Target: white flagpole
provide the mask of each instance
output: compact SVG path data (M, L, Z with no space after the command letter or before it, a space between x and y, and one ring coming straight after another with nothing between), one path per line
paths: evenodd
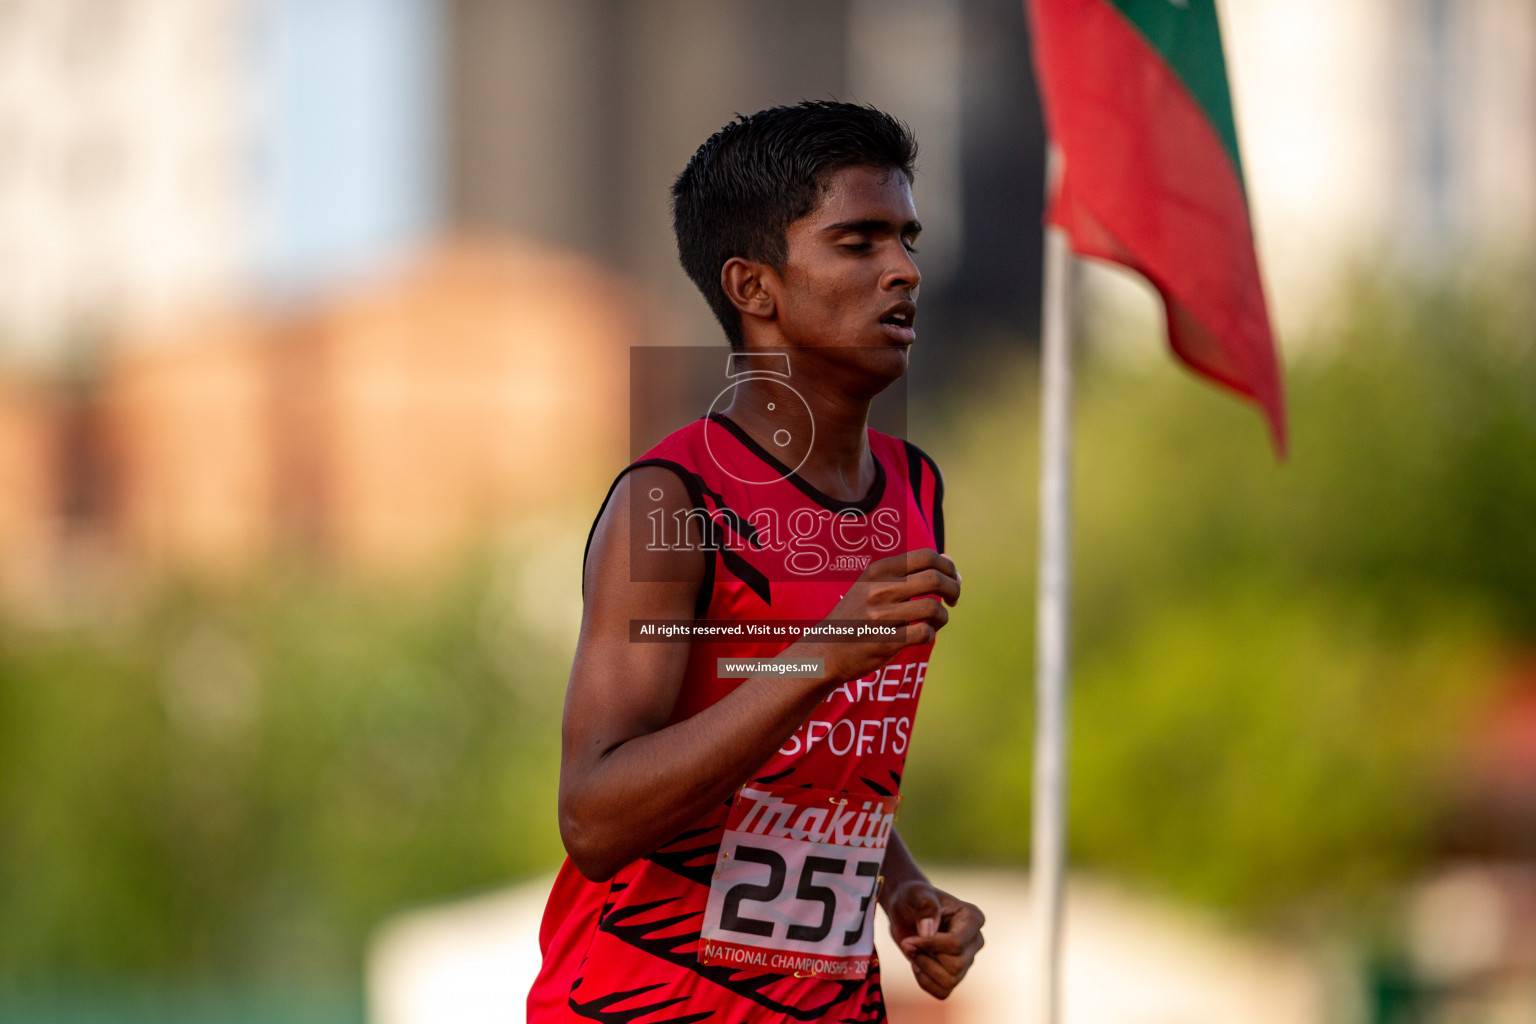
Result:
M1057 1024L1060 1008L1060 967L1064 900L1070 611L1071 440L1072 436L1072 324L1075 266L1065 231L1050 226L1045 233L1042 309L1041 436L1036 644L1036 709L1033 783L1031 901L1036 960L1033 965L1039 1024ZM1060 154L1052 149L1047 179L1053 182L1060 169Z

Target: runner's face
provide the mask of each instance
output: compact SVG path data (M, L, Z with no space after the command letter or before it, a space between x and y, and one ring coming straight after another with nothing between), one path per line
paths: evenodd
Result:
M778 275L782 285L777 311L784 342L796 347L863 350L854 362L893 380L905 371L908 350L915 340L916 299L920 275L911 250L920 230L907 177L897 168L851 167L831 174L821 206L787 227L787 260Z

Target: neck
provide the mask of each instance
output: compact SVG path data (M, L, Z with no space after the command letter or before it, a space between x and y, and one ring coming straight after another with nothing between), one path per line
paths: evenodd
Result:
M797 377L782 383L772 378L750 378L739 383L725 414L786 465L796 467L798 476L828 495L844 501L858 501L867 494L875 479L874 461L868 445L867 426L870 401L831 391L816 376Z

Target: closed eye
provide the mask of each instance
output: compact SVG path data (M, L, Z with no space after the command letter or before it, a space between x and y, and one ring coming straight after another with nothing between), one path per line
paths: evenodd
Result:
M846 221L828 225L823 236L851 255L864 255L873 251L876 243L881 243L894 238L899 238L904 248L910 253L916 253L915 243L922 229L921 224L914 219L903 222L897 222L879 218Z

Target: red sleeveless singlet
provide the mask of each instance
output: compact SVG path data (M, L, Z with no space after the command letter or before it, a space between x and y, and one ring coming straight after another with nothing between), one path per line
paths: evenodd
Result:
M746 1021L832 1021L872 1024L886 1019L877 962L871 954L876 876L891 821L932 645L907 647L881 669L837 688L736 795L653 852L599 884L585 879L567 858L554 883L539 934L543 965L527 1001L530 1024L592 1020L630 1024L741 1024ZM877 466L875 484L861 502L840 502L812 488L725 416L711 415L674 432L623 472L645 465L663 465L685 481L697 514L710 516L708 568L695 611L698 619L759 623L775 620L823 620L870 560L924 547L943 551L942 480L932 460L910 444L871 429L868 441ZM693 642L672 721L684 720L718 700L742 681L718 675L718 658L774 657L792 640L744 637ZM685 535L679 526L634 520L663 544Z

